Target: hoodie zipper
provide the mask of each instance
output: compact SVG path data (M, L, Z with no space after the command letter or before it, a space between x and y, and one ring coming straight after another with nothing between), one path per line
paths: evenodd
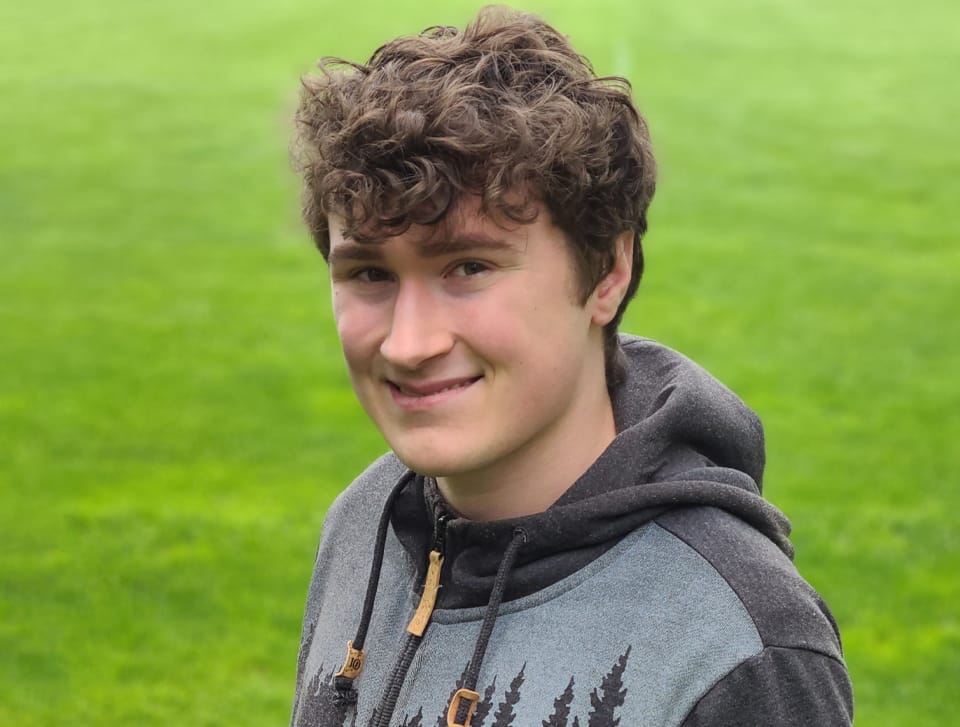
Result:
M414 657L420 645L436 603L445 549L446 526L450 516L443 513L437 517L434 526L434 537L420 601L407 627L407 636L380 703L371 718L370 727L388 727L394 713L399 695Z

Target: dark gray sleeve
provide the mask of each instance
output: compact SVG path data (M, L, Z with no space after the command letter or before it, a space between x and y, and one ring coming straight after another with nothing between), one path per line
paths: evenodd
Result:
M682 727L756 727L761 724L779 727L846 727L852 724L853 712L852 691L846 669L842 663L833 658L814 651L794 648L768 647L757 655L743 662L712 687L700 700L682 723Z

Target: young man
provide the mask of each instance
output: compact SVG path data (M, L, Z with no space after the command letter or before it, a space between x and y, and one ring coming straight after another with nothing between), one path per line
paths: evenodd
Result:
M852 717L851 693L835 624L826 607L792 567L787 520L759 495L764 455L761 424L739 399L692 362L652 341L617 335L617 325L640 280L646 211L654 192L654 165L645 124L632 105L625 81L598 78L563 36L533 16L488 9L463 31L440 27L386 44L365 65L326 60L321 76L306 79L298 117L298 157L305 179L305 219L330 268L335 319L357 398L392 448L341 494L327 515L305 614L292 722L293 726L554 726L849 725Z

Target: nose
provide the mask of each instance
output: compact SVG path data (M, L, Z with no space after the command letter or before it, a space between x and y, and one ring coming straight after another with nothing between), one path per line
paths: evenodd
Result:
M432 293L427 285L415 280L407 280L400 284L394 303L390 328L380 347L381 355L393 366L409 370L416 369L428 361L449 352L454 343L454 337L443 305Z

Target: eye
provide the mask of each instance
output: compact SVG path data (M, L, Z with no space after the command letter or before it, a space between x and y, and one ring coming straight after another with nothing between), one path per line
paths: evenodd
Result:
M357 270L351 274L351 278L361 282L372 283L387 282L392 279L391 273L381 268L372 267L368 267Z
M491 269L488 264L478 261L465 261L454 266L451 272L454 276L465 277L475 276L483 273Z

